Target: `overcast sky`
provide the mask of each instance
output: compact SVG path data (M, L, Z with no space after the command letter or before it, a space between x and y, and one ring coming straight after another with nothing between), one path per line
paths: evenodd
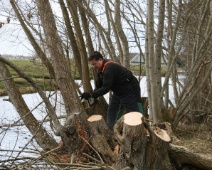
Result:
M0 0L0 22L3 22L4 24L0 29L0 52L1 56L3 54L22 55L26 56L34 54L33 53L32 47L31 45L27 39L25 34L18 23L16 19L15 21L11 16L12 12L12 9L9 1L7 0ZM11 23L7 24L7 17L10 16L11 18L10 22Z
M18 22L16 17L11 17L11 20L9 24L7 24L7 18L8 16L12 16L13 11L10 3L9 0L0 0L0 22L6 23L0 28L0 55L4 54L19 55L29 56L34 55L34 51L31 45L21 27ZM52 6L54 13L55 13L60 16L61 12L62 11L58 11L58 5L59 4L54 1L50 1L55 4L52 5ZM130 52L138 52L137 48L132 47L132 45L136 45L134 44L133 43L130 48ZM29 0L19 0L19 2L21 2L25 4L24 1L31 1ZM126 34L129 35L128 31ZM143 48L143 45L140 46Z
M0 52L1 56L3 54L22 55L26 56L34 54L33 53L33 51L31 45L26 37L26 36L23 31L20 27L13 23L12 22L14 21L11 21L11 24L4 24L0 29Z
M12 16L13 12L11 5L9 1L10 0L0 0L0 22L6 23L0 28L0 54L6 54L30 56L34 54L34 51L23 30L18 22L16 17ZM61 12L57 9L59 9L58 6L59 4L54 1L52 1L53 5L52 6L53 11L57 13L58 16ZM12 15L11 19L11 20L9 24L7 24L7 17ZM32 2L30 1L32 0L19 0L20 3L24 3L26 1Z

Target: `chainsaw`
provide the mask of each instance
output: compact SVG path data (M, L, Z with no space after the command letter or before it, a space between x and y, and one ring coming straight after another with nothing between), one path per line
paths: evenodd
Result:
M98 101L96 98L89 98L88 100L84 99L81 100L81 102L84 108L87 109L94 107Z

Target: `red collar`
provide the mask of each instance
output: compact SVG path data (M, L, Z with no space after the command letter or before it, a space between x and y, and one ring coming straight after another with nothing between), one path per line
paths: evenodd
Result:
M106 65L110 63L113 63L118 64L116 62L112 61L108 61L106 62L105 62L102 69L102 74L104 72Z

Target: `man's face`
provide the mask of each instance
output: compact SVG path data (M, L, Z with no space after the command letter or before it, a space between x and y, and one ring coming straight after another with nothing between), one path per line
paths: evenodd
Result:
M99 60L94 60L96 59L89 61L89 64L93 66L96 70L101 70L103 62L103 59L100 58Z

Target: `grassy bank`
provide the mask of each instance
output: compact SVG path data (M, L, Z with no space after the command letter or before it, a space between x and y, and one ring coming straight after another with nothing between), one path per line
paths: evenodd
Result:
M32 78L42 89L47 90L52 90L55 88L55 84L52 79L51 80L47 70L40 61L33 61L25 59L11 59L10 61L17 67L22 71L28 76ZM19 76L15 71L8 67L8 68L16 83L22 94L23 93L31 93L35 92L34 88L24 79L20 77ZM1 81L0 84L0 96L8 95L7 94L7 93Z
M16 59L12 60L9 60L15 65L28 76L32 78L40 78L38 79L42 78L49 79L50 77L47 70L39 60L37 61L35 61L23 59L15 60ZM9 68L10 72L12 75L13 76L18 76L18 74L13 70Z
M145 66L143 64L141 67L138 65L132 65L131 68L131 72L132 70L133 74L139 76L137 75L143 76L147 75L146 74ZM161 67L161 75L162 77L165 76L167 69L166 67Z

